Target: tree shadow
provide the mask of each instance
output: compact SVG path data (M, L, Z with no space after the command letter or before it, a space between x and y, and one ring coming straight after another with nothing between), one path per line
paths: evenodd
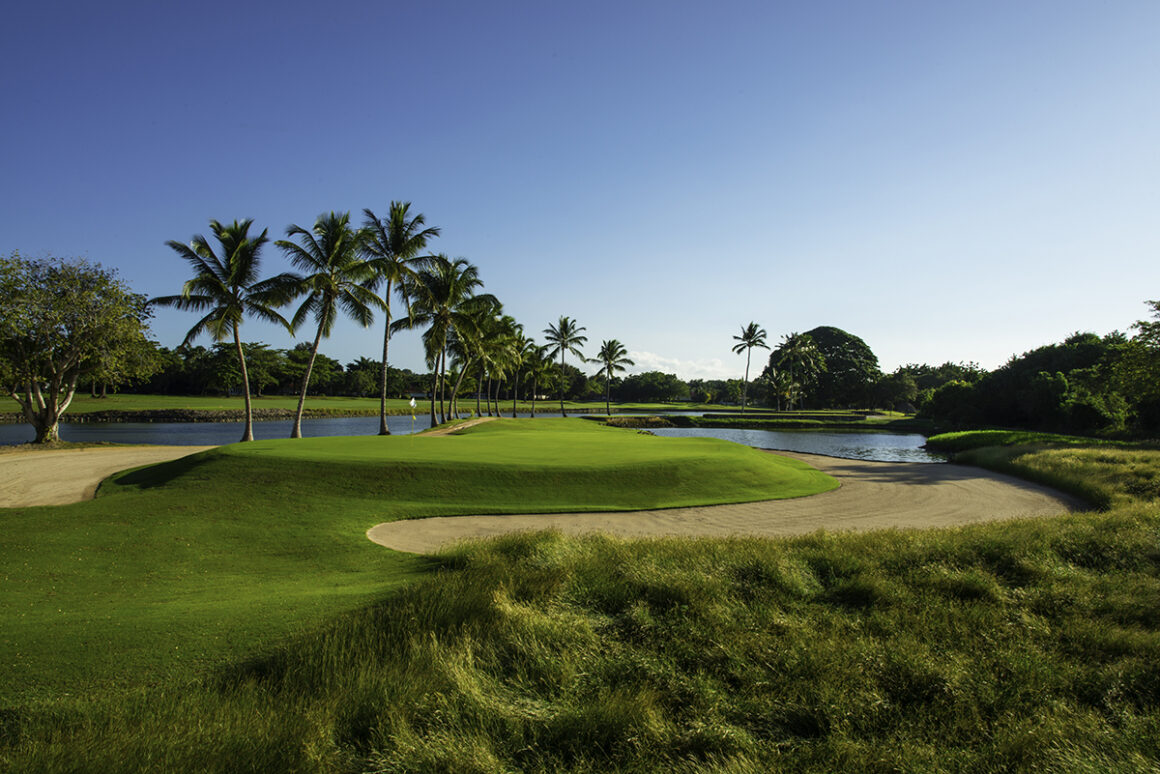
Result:
M114 476L105 482L102 487L133 487L143 489L149 489L163 486L187 473L201 465L206 459L206 453L202 452L174 460L140 467Z

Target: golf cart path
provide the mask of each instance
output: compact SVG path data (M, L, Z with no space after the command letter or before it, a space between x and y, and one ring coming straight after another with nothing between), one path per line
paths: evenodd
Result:
M101 481L117 472L131 468L169 461L215 447L211 446L135 446L131 447L64 449L37 451L23 451L0 454L0 507L21 507L70 504L93 498Z
M495 515L420 518L378 524L367 532L368 539L391 549L415 553L432 553L464 539L483 538L520 531L556 529L568 534L600 532L628 538L670 536L702 537L798 535L824 529L831 531L947 527L1021 517L1053 515L1086 508L1082 501L1049 488L971 466L942 464L869 462L790 452L770 452L801 460L839 479L839 489L807 497L740 504L625 512Z

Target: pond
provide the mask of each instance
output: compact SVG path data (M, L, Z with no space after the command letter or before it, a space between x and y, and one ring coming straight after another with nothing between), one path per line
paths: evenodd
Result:
M873 461L937 463L946 462L945 457L922 449L926 439L922 434L907 434L862 432L766 430L721 428L655 428L650 431L659 436L686 437L708 437L719 438L759 448L816 454L835 457Z
M923 435L856 432L750 430L729 428L658 428L651 431L660 436L693 437L715 437L759 448L804 452L837 457L881 461L942 462L946 459L920 448L926 439ZM61 439L72 442L106 442L130 444L187 445L216 445L232 443L240 439L243 427L242 422L192 423L64 423L60 427ZM379 417L371 417L305 419L301 422L304 437L312 437L378 434ZM410 415L388 417L388 426L392 434L403 435L430 428L429 415L419 413L413 422ZM292 424L289 420L254 422L253 430L256 439L288 438ZM33 441L34 433L29 424L0 425L0 444L16 444ZM537 417L560 417L559 413L537 413Z

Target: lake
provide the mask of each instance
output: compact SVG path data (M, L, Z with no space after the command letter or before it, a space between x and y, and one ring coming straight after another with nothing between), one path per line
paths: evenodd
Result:
M926 439L922 435L893 433L768 430L755 430L724 428L655 428L650 431L659 436L720 438L759 448L803 452L837 457L878 461L943 462L945 458L921 449ZM221 445L238 441L242 435L243 422L195 423L62 423L59 430L62 440L73 442L106 442L130 444L186 445ZM304 437L315 437L377 434L379 425L378 416L302 419L302 432ZM413 423L410 415L388 417L388 426L392 434L404 435L430 428L429 415L419 413ZM289 437L292 420L253 422L254 439L276 439ZM0 444L16 444L33 441L34 433L29 424L0 425ZM537 417L560 417L559 413L537 413Z
M682 437L709 437L723 439L759 448L808 453L842 458L889 462L943 463L947 457L924 450L925 436L918 434L908 434L864 432L768 430L721 428L654 428L649 430L659 436Z

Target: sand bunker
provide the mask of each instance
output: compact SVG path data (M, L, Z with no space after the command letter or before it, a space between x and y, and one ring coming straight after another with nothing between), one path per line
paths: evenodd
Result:
M19 507L68 504L92 498L102 480L117 472L131 468L173 460L214 447L210 446L141 446L129 447L66 449L39 451L19 451L0 455L0 507Z
M1019 517L1052 515L1085 507L1080 501L1052 489L978 468L951 464L884 463L842 459L800 453L772 452L799 459L838 478L842 486L837 490L803 498L728 505L628 512L439 517L397 521L377 525L366 533L372 541L396 550L427 554L465 539L482 538L519 531L558 529L569 534L600 532L626 537L685 536L778 536L802 534L820 530L868 530L884 528L923 528L953 526Z

